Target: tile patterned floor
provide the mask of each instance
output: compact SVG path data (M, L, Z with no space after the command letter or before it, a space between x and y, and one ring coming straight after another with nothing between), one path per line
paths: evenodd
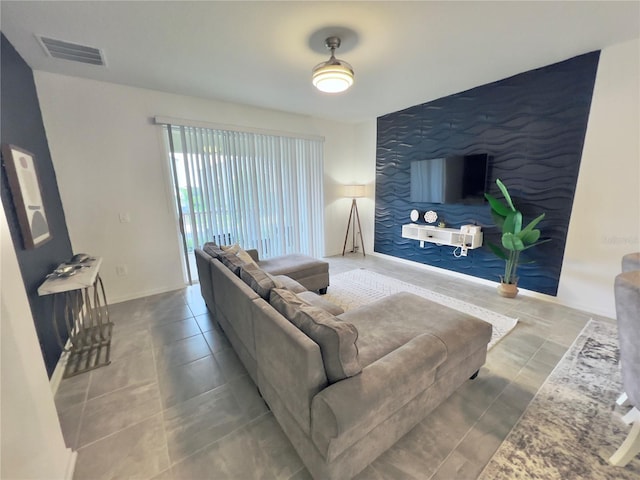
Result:
M273 417L222 332L207 311L197 286L182 290L111 305L110 312L115 324L111 365L62 381L55 399L67 445L79 452L74 479L136 478L145 479L307 479L311 477ZM356 478L360 479L475 479L527 406L537 390L592 315L580 311L523 296L504 300L491 288L378 257L354 255L329 258L331 274L362 267L521 319L515 330L491 350L478 378L463 385L445 402Z

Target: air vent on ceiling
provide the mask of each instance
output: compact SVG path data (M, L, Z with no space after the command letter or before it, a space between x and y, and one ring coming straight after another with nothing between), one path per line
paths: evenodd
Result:
M101 50L96 48L54 39L42 36L37 36L46 52L51 57L88 64L105 66L104 57Z

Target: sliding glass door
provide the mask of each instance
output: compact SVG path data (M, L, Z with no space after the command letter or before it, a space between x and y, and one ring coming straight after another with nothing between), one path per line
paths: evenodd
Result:
M177 207L189 282L194 282L196 275L193 250L212 240L221 245L238 243L243 249L257 249L261 259L291 253L302 253L317 257L323 254L323 194L322 141L309 139L236 131L172 125L164 125Z

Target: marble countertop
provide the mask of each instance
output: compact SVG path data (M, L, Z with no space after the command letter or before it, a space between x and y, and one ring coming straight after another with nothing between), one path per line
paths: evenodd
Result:
M48 277L41 285L38 289L38 294L41 296L58 293L91 287L95 282L102 262L102 257L96 257L77 265L79 267L74 274L67 276L59 276L53 275ZM67 263L63 263L57 267L59 268L71 265Z

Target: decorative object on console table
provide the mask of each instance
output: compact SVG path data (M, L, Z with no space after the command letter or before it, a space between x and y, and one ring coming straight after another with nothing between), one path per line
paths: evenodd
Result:
M424 217L425 222L428 223L432 223L436 222L437 219L438 221L438 216L436 212L432 210L428 210L430 211L425 212Z
M3 161L19 223L25 249L33 249L51 239L51 235L42 199L41 191L36 168L34 155L27 151L13 145L3 144L2 149Z
M539 240L541 233L536 227L540 221L544 219L545 213L541 214L523 228L523 217L521 212L516 209L505 185L497 178L496 183L504 197L506 204L487 193L484 194L490 204L492 217L502 232L501 240L502 248L488 241L488 246L497 256L505 261L505 272L501 279L501 283L498 287L498 291L501 296L514 299L518 292L517 284L518 280L517 269L521 263L520 256L521 252L537 245L550 241L550 239Z
M98 272L102 262L102 258L92 258L81 254L75 256L68 262L62 264L52 272L38 289L38 294L42 296L52 294L54 303L52 320L55 334L62 350L68 353L63 379L110 364L110 349L113 324L110 320L104 286ZM69 339L66 345L62 334ZM63 303L63 308L58 307L59 302ZM61 319L59 312L64 311Z
M344 242L342 255L344 256L346 248L350 228L353 227L352 234L352 248L351 253L357 252L356 231L356 221L357 219L358 235L360 238L363 256L366 256L362 234L360 221L356 199L361 198L365 196L365 185L347 185L344 187L345 191L345 197L352 198L352 202L351 209L347 225L347 229Z

